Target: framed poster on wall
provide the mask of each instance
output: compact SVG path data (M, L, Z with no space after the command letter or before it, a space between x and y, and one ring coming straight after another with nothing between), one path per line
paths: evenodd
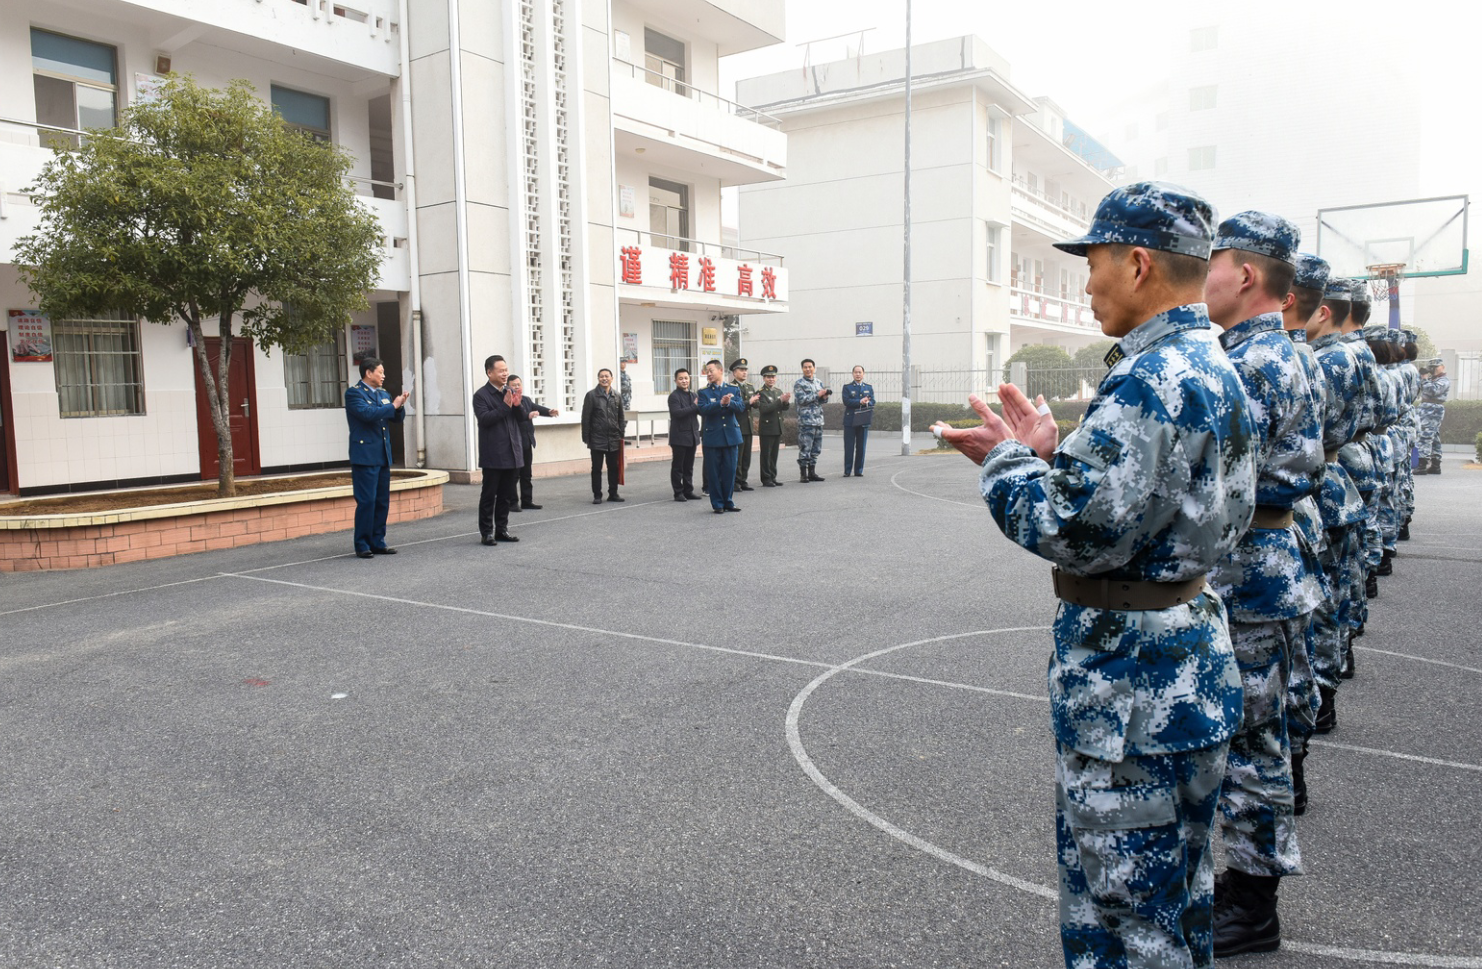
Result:
M53 358L49 317L35 310L11 310L7 313L7 325L12 362L51 362Z

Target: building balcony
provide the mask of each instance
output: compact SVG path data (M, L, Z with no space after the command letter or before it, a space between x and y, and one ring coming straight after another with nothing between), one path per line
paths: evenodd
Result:
M1083 235L1089 227L1089 213L1081 206L1066 208L1059 199L1052 200L1038 189L1031 189L1021 176L1015 175L1012 180L1012 190L1010 202L1011 214L1015 222L1035 230L1054 241L1058 241Z
M17 239L35 232L40 223L40 212L26 191L34 182L53 153L52 149L39 146L38 125L0 121L0 264L14 262ZM400 194L394 184L353 177L347 180L362 203L375 214L382 227L382 258L376 290L404 291L410 288L408 238L408 220L405 203L399 198L376 197Z
M400 74L399 0L130 0L70 0L68 6L109 19L143 26L149 33L151 50L168 55L196 41L268 60L293 60L308 69L355 82L371 74L392 77Z
M782 313L788 310L788 275L781 256L709 242L655 234L636 230L617 230L615 256L618 297L621 303L736 314Z
M781 43L785 36L785 0L625 0L624 5L645 14L652 20L685 25L685 32L690 39L707 41L716 45L720 57Z
M1062 332L1087 333L1100 333L1100 325L1095 319L1088 303L1078 299L1065 298L1068 294L1057 296L1037 291L1033 286L1024 287L1016 279L1010 286L1010 321L1012 326L1028 326Z
M621 158L632 152L643 154L646 164L717 178L724 186L782 180L786 173L786 137L775 118L617 58L612 59L612 102L615 150Z

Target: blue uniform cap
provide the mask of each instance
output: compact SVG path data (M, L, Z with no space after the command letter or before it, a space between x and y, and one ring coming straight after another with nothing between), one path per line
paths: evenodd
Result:
M1307 253L1296 253L1294 263L1297 270L1293 285L1297 287L1322 291L1326 288L1330 273L1329 264L1321 258Z
M1088 232L1083 237L1054 243L1055 248L1079 256L1085 256L1089 246L1096 244L1122 244L1172 252L1208 260L1213 236L1214 214L1212 205L1190 190L1166 182L1139 182L1113 189L1098 205Z
M1348 280L1352 293L1351 302L1364 305L1369 305L1371 301L1369 289L1367 281L1362 279Z
M1325 284L1323 298L1329 300L1334 300L1348 302L1352 300L1352 290L1349 280L1331 276Z
M1253 210L1239 213L1220 223L1212 244L1213 250L1240 249L1293 264L1300 239L1300 231L1294 223L1280 216Z

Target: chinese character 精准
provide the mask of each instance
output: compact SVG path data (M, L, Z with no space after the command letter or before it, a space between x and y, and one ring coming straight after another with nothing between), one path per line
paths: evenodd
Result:
M669 262L671 271L670 281L672 290L689 289L688 266L688 257L686 253L671 253Z
M699 276L699 284L705 292L715 292L715 268L712 260L707 257L702 257L698 260Z

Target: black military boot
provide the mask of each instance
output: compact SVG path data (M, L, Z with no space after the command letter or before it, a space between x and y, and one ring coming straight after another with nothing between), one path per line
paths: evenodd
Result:
M1346 652L1344 665L1339 675L1341 679L1353 679L1355 675L1355 651L1351 644Z
M1304 772L1304 763L1307 752L1303 741L1300 751L1294 743L1291 752L1291 770L1293 782L1294 802L1294 814L1298 816L1304 815L1307 808L1308 795Z
M1319 686L1321 702L1316 718L1313 733L1325 735L1335 729L1337 722L1335 704L1335 689L1327 687Z
M1376 570L1375 574L1379 576L1390 576L1393 572L1393 560L1395 553L1391 550L1383 550L1381 562Z
M807 466L807 480L811 482L820 482L826 479L816 473L816 465L811 463Z
M1397 541L1410 541L1410 531L1409 527L1410 523L1410 519L1406 518L1397 536Z
M1213 948L1216 959L1244 953L1274 951L1280 948L1280 926L1277 911L1279 876L1255 876L1227 868L1216 878L1213 912Z
M1371 571L1367 575L1365 583L1365 596L1370 599L1377 598L1379 594L1378 587L1377 576L1375 572Z
M800 476L800 483L808 483L810 479L808 471L808 466L804 464L799 464Z
M1429 474L1433 474L1438 475L1442 473L1441 464L1441 459L1438 455L1431 458Z

